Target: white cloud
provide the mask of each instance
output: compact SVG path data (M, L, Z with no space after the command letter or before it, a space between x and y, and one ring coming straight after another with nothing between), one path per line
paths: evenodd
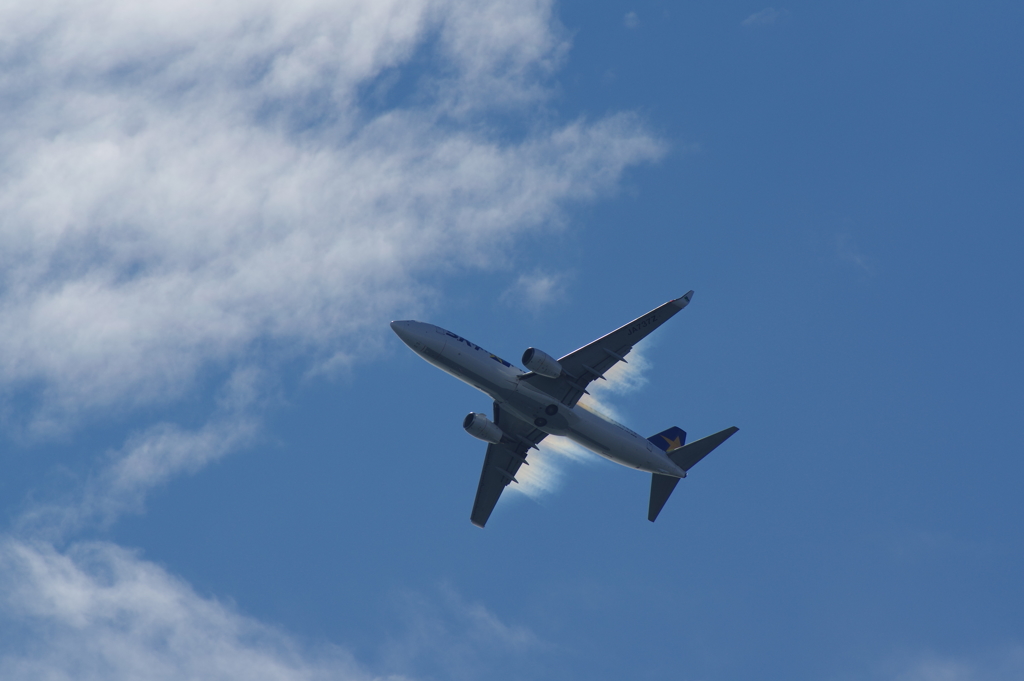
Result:
M119 681L187 679L265 681L363 680L373 678L344 651L336 648L309 651L283 633L244 616L217 601L203 598L159 567L107 542L76 544L63 554L47 544L23 542L8 537L0 539L0 624L13 623L0 653L0 677L8 681L50 679Z
M124 511L138 511L148 489L244 446L260 429L250 405L260 393L248 350L267 341L310 358L311 371L344 365L366 350L358 330L381 327L396 309L417 305L414 278L430 269L481 266L498 261L517 233L550 223L563 200L595 197L610 190L626 165L656 158L662 149L628 114L543 128L516 142L498 142L478 125L472 131L443 122L446 117L484 119L490 106L526 107L546 96L546 80L566 48L549 3L353 2L341 8L318 0L295 3L138 3L116 0L96 4L47 0L37 4L0 7L0 89L10 122L0 134L0 308L0 380L8 406L36 400L22 415L39 432L61 431L77 418L182 397L210 363L233 369L219 411L196 431L161 422L138 430L86 480L75 500L29 508L21 527L63 536L89 522L109 523ZM388 68L408 67L414 53L429 46L445 57L448 70L419 77L426 96L375 114L359 101L359 90ZM519 279L513 294L535 307L558 297L562 277L535 273ZM554 443L548 449L575 458L581 453Z
M548 274L536 270L529 273L525 273L519 276L514 284L507 289L501 296L501 300L507 304L514 305L531 310L536 310L559 300L564 294L564 286L565 276L560 274Z
M43 436L148 405L170 403L198 391L209 367L230 376L204 426L192 430L161 421L144 425L101 462L72 500L30 508L18 538L0 537L0 679L358 679L370 677L342 651L309 652L287 636L196 593L162 569L110 543L78 543L61 552L41 540L139 508L148 489L245 446L258 432L263 375L273 373L273 360L300 357L311 371L341 365L373 350L374 329L383 337L392 314L423 304L423 276L499 264L520 234L557 223L564 202L605 197L628 166L658 158L663 148L631 114L565 123L534 123L526 135L508 136L492 113L541 120L553 75L568 46L548 1L463 0L234 0L212 3L195 0L41 0L0 5L0 321L0 405L8 422ZM517 628L502 629L484 610L468 620L497 637L527 635Z
M530 453L528 457L529 465L522 466L516 474L517 483L506 487L506 492L524 495L536 500L561 488L566 466L575 463L594 463L596 455L566 438L550 436L539 445L539 449Z
M852 263L868 274L873 274L874 271L868 259L854 242L851 236L846 233L838 233L835 238L837 255L842 260Z
M95 470L89 474L67 496L48 502L37 500L22 513L17 522L18 531L24 536L45 537L58 542L91 525L109 526L124 513L141 513L148 491L183 473L194 473L209 463L248 445L262 432L256 410L261 400L263 373L251 367L239 368L228 380L217 400L218 407L205 425L191 430L166 422L159 423L129 435L123 446L101 458Z
M615 420L621 420L619 413L608 401L615 396L625 396L637 391L648 383L647 374L652 366L645 357L646 347L642 345L631 349L626 362L618 362L605 373L606 380L593 382L588 388L591 394L582 398L581 403L608 418Z
M146 495L154 488L183 473L194 473L209 463L248 445L260 431L258 420L251 416L243 414L225 418L216 418L197 430L188 430L171 423L160 423L130 436L122 449L109 453L96 472L88 478L67 498L50 503L37 503L28 508L18 520L20 533L59 540L93 524L108 526L124 513L141 513Z
M104 410L178 399L193 387L202 367L243 362L252 346L267 341L327 363L353 344L357 331L383 326L393 311L420 304L413 281L427 270L473 268L500 261L516 235L552 222L565 200L595 198L612 189L624 167L656 158L662 149L630 115L537 128L522 140L503 140L486 122L489 110L527 110L546 97L550 75L567 47L547 2L526 3L405 0L335 3L324 0L215 3L45 0L0 8L0 100L6 121L0 139L0 377L9 404L35 404L18 412L43 433ZM360 93L384 72L404 69L420 93L382 112L363 102ZM422 73L414 55L434 51L444 68Z
M768 7L749 16L741 22L743 26L768 25L773 23L790 13L785 9L777 9L773 7Z
M640 22L637 13L633 11L631 11L625 14L623 22L625 27L629 29L634 29L639 27Z
M929 654L923 655L913 662L901 665L903 670L883 675L898 681L1010 681L1024 678L1024 646L1013 645L967 656L960 656Z
M81 542L61 552L48 544L0 536L0 630L6 634L0 647L0 677L7 681L54 679L82 681L152 681L189 679L255 681L344 681L413 678L372 673L344 649L324 643L313 647L275 628L259 622L214 599L204 597L154 563L108 542ZM544 648L544 644L525 626L507 624L482 604L465 600L454 588L444 587L432 595L406 591L394 598L394 622L380 642L380 666L384 674L409 674L431 678L480 678L498 656L507 655L509 663Z
M443 586L432 594L401 592L392 597L395 622L390 633L381 644L383 664L386 670L444 679L476 679L496 676L493 671L497 663L507 670L518 661L531 657L544 648L542 641L527 627L507 624L481 603L467 601L451 586ZM506 660L498 662L504 656Z

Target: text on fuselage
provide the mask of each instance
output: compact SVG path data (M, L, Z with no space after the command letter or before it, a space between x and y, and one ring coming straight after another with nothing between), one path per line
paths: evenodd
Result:
M459 342L464 343L471 348L478 351L487 352L477 345L458 335L446 330L445 334ZM488 352L489 357L507 367L512 368L512 365L508 362L500 358L493 354Z

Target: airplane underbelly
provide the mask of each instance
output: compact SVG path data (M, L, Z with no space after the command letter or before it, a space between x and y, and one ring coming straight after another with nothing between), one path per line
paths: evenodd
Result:
M610 422L582 408L578 410L579 417L574 429L566 434L570 439L612 461L631 468L652 472L674 474L674 467L653 451L646 439L616 424Z
M575 417L573 409L562 404L555 398L533 388L523 381L517 381L516 385L514 390L503 395L503 404L519 418L550 434L557 435L567 435L574 425Z
M645 462L638 456L633 442L628 441L613 430L614 426L606 427L589 418L583 418L572 431L566 434L569 438L587 448L617 463L635 468L642 467Z
M612 461L631 468L652 472L674 474L673 466L653 451L646 439L581 407L569 407L560 403L551 396L536 390L520 381L516 391L503 393L500 400L503 408L511 412L519 418L552 435L567 437L589 450Z
M506 371L486 355L457 343L447 343L442 353L447 365L445 370L467 383L496 399L508 392L514 390L516 383L515 376Z

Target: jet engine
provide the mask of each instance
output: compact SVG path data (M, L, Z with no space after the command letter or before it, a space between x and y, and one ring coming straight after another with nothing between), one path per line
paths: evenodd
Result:
M525 351L522 361L525 366L536 374L550 378L558 378L562 372L562 368L559 362L542 351L531 347Z
M503 431L483 414L479 413L471 413L464 419L463 426L468 433L474 437L489 443L495 444L499 444L503 436Z

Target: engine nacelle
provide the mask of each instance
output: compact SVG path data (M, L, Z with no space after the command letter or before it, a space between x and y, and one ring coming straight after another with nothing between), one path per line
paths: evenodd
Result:
M469 413L462 424L464 428L471 436L492 444L499 444L503 436L503 431L483 414L479 413Z
M542 351L531 347L525 351L522 361L525 366L536 374L550 378L558 378L562 372L562 368L559 362Z

